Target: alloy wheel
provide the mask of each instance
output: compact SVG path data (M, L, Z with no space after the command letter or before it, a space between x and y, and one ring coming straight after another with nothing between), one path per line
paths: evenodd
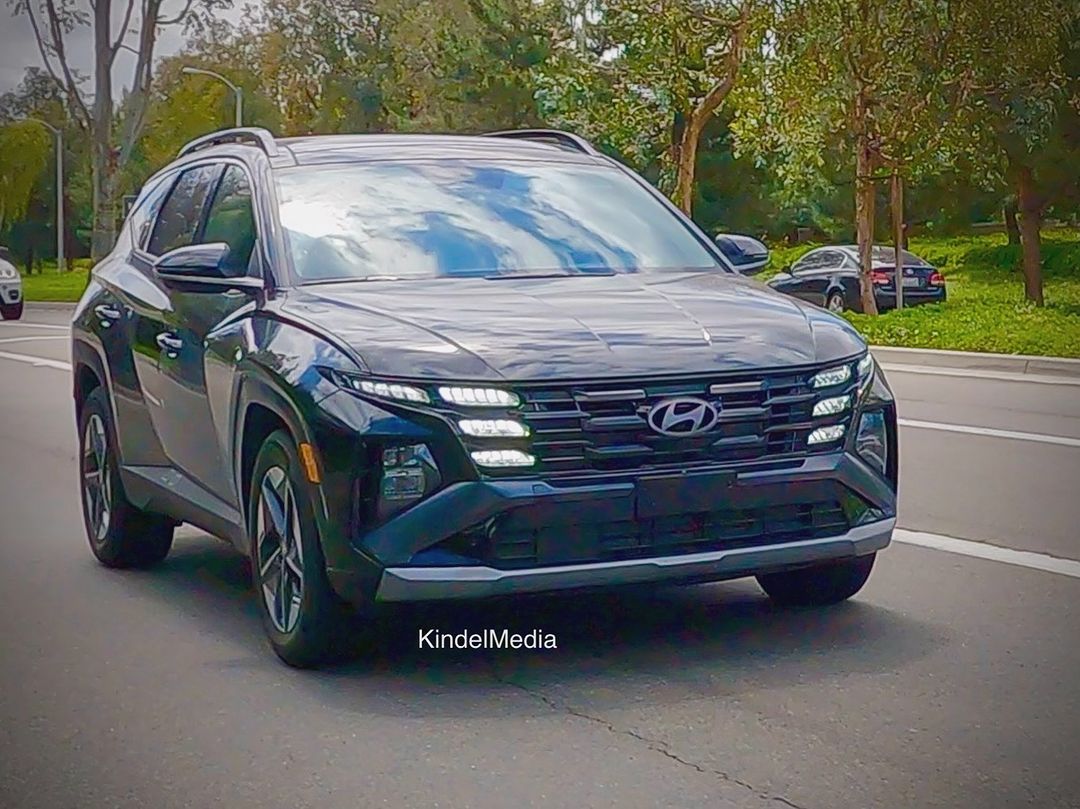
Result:
M302 544L294 489L286 471L277 465L267 470L260 485L256 515L256 545L258 584L268 613L276 630L286 635L294 629L300 617L304 585Z
M88 419L83 438L82 465L82 480L84 491L84 505L87 521L95 541L104 542L110 526L112 513L112 501L111 474L108 459L108 441L104 423L99 414L93 413Z

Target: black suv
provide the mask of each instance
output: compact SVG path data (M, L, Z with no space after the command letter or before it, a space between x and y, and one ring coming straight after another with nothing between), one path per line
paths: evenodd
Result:
M181 520L222 537L250 556L265 627L276 654L292 665L313 666L335 653L339 628L374 602L478 597L637 583L707 581L755 575L769 596L783 603L828 604L857 593L895 526L897 462L895 400L861 339L842 319L736 274L713 242L650 185L576 136L553 131L520 131L481 136L327 136L275 139L265 130L237 128L197 140L145 184L110 255L98 265L74 316L73 360L84 516L92 550L108 567L146 566L164 559Z

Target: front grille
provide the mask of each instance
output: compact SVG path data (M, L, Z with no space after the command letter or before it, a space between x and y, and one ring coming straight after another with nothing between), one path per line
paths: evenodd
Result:
M622 383L591 383L561 386L518 388L523 400L520 415L532 432L527 448L538 460L536 471L549 475L675 468L782 457L811 451L805 440L812 429L826 424L843 423L849 426L852 408L836 417L812 419L812 408L818 398L854 392L856 381L824 391L815 391L808 381L818 369L796 372ZM667 436L652 430L647 421L650 410L663 400L683 396L698 397L716 406L720 417L714 429L696 436ZM835 445L822 447L821 451L835 450Z
M512 517L498 518L472 532L446 540L441 547L473 558L485 564L505 569L551 565L626 560L770 545L799 540L836 536L848 531L850 523L842 505L837 499L812 502L688 513L637 521L608 521L528 527Z

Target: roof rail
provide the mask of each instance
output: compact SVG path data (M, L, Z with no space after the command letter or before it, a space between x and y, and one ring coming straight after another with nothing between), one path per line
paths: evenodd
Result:
M522 129L520 130L508 130L485 133L486 137L495 137L528 140L551 143L562 148L592 155L597 155L601 154L589 141L575 134L561 130L549 129Z
M268 157L277 157L279 153L273 136L267 129L256 127L245 127L220 130L190 141L178 153L179 158L202 149L221 144L232 143L245 143L257 146L263 150Z

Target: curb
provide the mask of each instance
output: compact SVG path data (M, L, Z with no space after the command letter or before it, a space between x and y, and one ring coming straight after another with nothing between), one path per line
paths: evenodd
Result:
M35 301L24 301L24 306L28 309L49 310L70 311L74 309L77 304L73 302L55 302L45 301L41 302Z
M929 349L915 349L886 346L871 346L871 350L877 359L884 363L975 370L1004 372L1016 374L1080 377L1080 359L1026 355L1014 355Z

